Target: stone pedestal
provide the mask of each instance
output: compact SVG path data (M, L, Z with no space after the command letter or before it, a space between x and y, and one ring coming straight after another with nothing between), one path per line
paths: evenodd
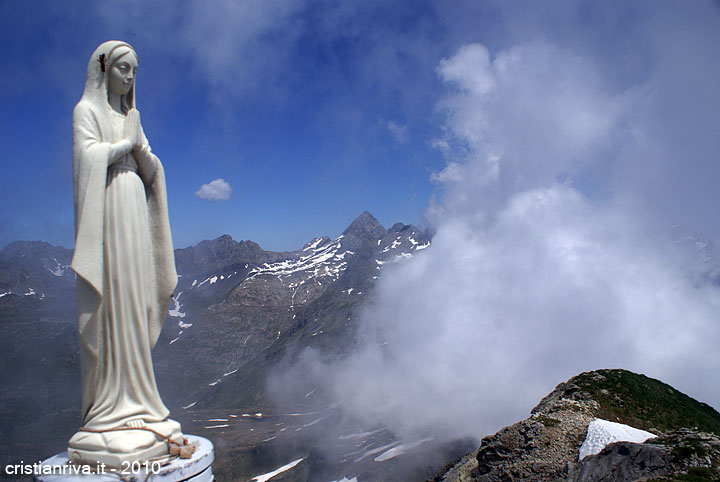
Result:
M214 478L211 465L214 460L214 451L212 443L208 440L202 437L191 435L185 435L189 442L198 446L191 459L175 458L164 465L162 459L148 465L141 465L137 462L124 464L121 471L111 472L109 468L100 466L92 468L98 473L76 473L82 466L68 465L68 457L66 452L57 455L46 460L40 465L41 473L35 475L35 482L117 482L119 477L128 482L212 482ZM53 474L45 473L53 469Z
M80 431L73 435L68 443L68 449L67 454L70 461L74 463L82 461L92 461L105 464L112 467L120 467L136 461L151 460L168 453L168 445L166 441L159 438L156 433L163 434L181 445L183 437L180 424L174 420L168 419L161 422L146 422L143 428L149 430L135 430L109 431L103 433Z

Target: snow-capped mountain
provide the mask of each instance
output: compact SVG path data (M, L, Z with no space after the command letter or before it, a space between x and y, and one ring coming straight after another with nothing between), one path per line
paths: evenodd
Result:
M256 400L262 390L263 376L258 373L277 362L289 351L312 346L330 350L342 350L347 344L356 306L367 297L384 266L413 256L430 245L429 236L415 227L398 223L387 231L370 213L364 212L338 238L319 237L310 241L300 250L289 252L266 252L250 241L237 242L225 236L176 252L179 282L166 325L154 356L159 380L174 379L168 386L185 396L182 407L205 398L210 405L222 405L224 399L236 401L237 395L229 385L243 384L242 397ZM243 367L253 361L253 374L244 373ZM184 363L176 364L177 353L183 353ZM188 354L198 354L195 362L188 360Z

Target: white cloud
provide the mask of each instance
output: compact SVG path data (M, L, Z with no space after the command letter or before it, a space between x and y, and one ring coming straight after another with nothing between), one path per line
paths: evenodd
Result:
M720 389L713 381L720 372L719 328L720 290L713 280L719 267L700 244L682 241L683 232L669 232L662 216L649 216L642 201L648 189L629 189L652 178L646 167L655 161L653 144L679 149L672 139L676 118L655 115L664 109L667 99L648 92L653 76L631 85L609 86L593 60L548 43L532 43L505 49L492 58L484 46L469 44L439 65L438 72L449 90L439 105L446 135L447 166L432 178L444 188L427 211L436 231L432 247L406 262L385 266L372 303L361 313L356 352L343 361L326 364L310 356L296 370L315 376L334 396L346 414L409 436L430 432L450 437L481 436L522 418L553 386L584 370L621 367L659 378L703 401L720 408ZM658 172L674 172L693 158L659 156ZM693 162L711 179L713 169ZM692 205L678 198L677 203L691 214ZM644 177L620 175L640 171Z
M232 188L224 179L218 178L206 184L202 185L200 189L195 192L195 196L201 199L212 200L226 200L230 199Z
M438 72L445 81L457 84L460 89L476 95L485 95L491 92L496 86L494 70L488 49L484 46L479 44L470 44L461 47L457 53L450 59L443 59L438 68ZM500 70L505 70L501 66Z
M448 140L443 138L433 138L427 143L430 147L437 150L441 152L448 152L450 149L450 145Z
M385 268L374 302L362 315L361 348L346 361L334 367L332 387L343 408L368 423L377 421L408 437L418 430L430 430L454 436L480 436L523 417L556 384L584 370L611 367L628 368L660 377L705 396L713 392L702 386L719 368L715 346L720 333L715 314L720 307L720 293L713 286L699 286L677 261L676 246L649 243L631 220L596 207L569 186L561 185L519 193L481 229L462 218L452 217L440 226L432 247L410 261Z
M442 184L448 184L462 181L463 175L463 166L455 162L449 162L444 169L439 172L431 174L430 179L435 182Z
M393 121L388 121L384 124L396 142L401 143L406 143L408 140L407 126L397 123Z
M486 47L473 44L461 48L454 57L442 61L438 70L442 80L456 88L440 102L441 111L446 115L446 126L465 151L456 154L469 160L465 186L455 192L469 203L467 209L474 210L479 196L486 195L488 182L497 184L499 200L511 193L534 186L546 186L556 181L559 175L583 176L588 168L601 161L607 162L606 146L612 145L614 132L629 115L634 102L640 101L626 92L608 93L603 89L601 79L592 63L550 44L534 43L514 47L500 53L490 62ZM473 190L477 195L467 197Z

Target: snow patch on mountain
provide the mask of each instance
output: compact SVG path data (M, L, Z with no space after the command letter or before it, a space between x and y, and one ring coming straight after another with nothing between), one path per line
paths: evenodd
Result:
M384 431L384 429L377 429L372 431L366 432L362 432L354 433L343 435L338 436L338 439L342 440L355 439L364 439L371 436L379 433Z
M52 259L56 264L56 266L52 268L48 267L46 267L47 270L51 272L54 276L58 277L62 277L65 273L65 272L68 267L68 265L60 264L62 263L58 262L56 258L52 258Z
M263 276L271 276L276 277L281 281L285 278L300 276L300 279L289 284L289 288L296 288L308 282L313 282L321 286L323 278L329 278L329 281L336 281L347 268L346 256L352 256L355 252L348 250L343 251L341 241L344 236L342 235L333 241L321 245L322 238L317 238L302 250L304 254L297 258L292 258L272 263L265 263L251 270L244 282Z
M186 312L181 311L183 305L180 302L180 298L183 293L182 291L172 297L172 301L174 305L173 309L168 310L168 314L169 316L177 319L177 324L179 328L178 336L173 339L169 342L169 346L179 340L185 329L192 327L192 323L185 323L181 320L186 316Z
M323 239L323 238L319 237L314 239L303 248L302 251L307 251L316 249L322 243Z
M219 281L229 280L232 276L237 274L236 270L234 272L226 275L224 274L215 274L208 277L204 280L199 283L195 279L192 283L190 289L200 288L204 284L208 283L211 285L216 283Z
M418 441L399 445L392 448L384 452L373 460L379 462L386 461L404 454L409 451L421 445L426 442L433 440L433 438L425 438Z
M183 293L182 291L176 295L172 297L172 301L174 305L174 308L168 311L168 315L172 317L179 318L184 318L186 315L186 313L180 311L182 304L178 301Z
M260 482L265 482L269 480L277 475L293 468L297 465L304 460L304 458L300 458L281 467L271 472L253 477L251 481Z
M586 456L598 454L609 444L622 441L627 442L642 443L651 438L656 437L652 433L632 427L627 425L600 419L596 419L589 423L586 438L579 450L579 460L583 460Z
M360 457L354 460L354 463L358 463L368 457L379 453L387 451L401 444L398 440L389 444L374 448L364 452Z

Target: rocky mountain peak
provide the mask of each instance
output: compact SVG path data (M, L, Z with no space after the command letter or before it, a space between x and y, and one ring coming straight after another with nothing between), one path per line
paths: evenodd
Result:
M263 250L258 244L252 241L234 241L230 235L226 234L214 239L202 241L195 246L175 250L175 259L180 273L187 276L202 276L206 273L211 273L222 267L234 265L255 264L271 261L277 258L282 254Z
M389 230L391 232L400 232L405 231L409 229L413 229L413 225L406 225L402 223L398 222L393 225Z
M374 216L367 211L363 211L346 229L343 233L343 235L352 235L350 234L359 235L368 234L372 235L374 239L377 239L385 234L385 229Z
M371 243L375 242L379 239L383 238L386 233L385 229L374 216L367 211L364 211L346 228L342 235L349 240L353 240L360 244Z

